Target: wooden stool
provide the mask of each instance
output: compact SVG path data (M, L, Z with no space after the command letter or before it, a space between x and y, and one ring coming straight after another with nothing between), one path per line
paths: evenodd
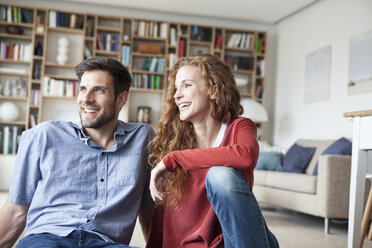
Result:
M362 248L365 237L365 236L369 222L371 216L372 208L372 184L371 186L368 197L365 210L363 216L361 227L360 244L360 248ZM368 236L368 240L372 240L372 228L370 228ZM370 177L369 179L371 179Z

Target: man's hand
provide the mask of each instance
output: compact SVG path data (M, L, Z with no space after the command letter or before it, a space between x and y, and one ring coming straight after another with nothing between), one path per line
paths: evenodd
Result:
M167 170L163 162L164 161L160 161L156 167L152 169L150 183L150 189L151 195L154 201L159 200L163 200L164 198L164 191L165 193L167 183L172 174L172 172Z

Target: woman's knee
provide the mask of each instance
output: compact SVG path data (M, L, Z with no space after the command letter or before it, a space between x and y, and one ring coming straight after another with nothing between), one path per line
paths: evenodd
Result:
M224 194L228 194L236 188L242 178L245 182L244 174L240 171L237 169L230 167L218 166L214 166L209 169L206 176L206 186L208 194L217 194L215 193Z

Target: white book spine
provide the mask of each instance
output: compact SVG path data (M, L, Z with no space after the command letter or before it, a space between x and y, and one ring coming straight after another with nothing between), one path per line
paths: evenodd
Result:
M9 126L4 126L4 130L3 143L3 153L5 154L9 154Z

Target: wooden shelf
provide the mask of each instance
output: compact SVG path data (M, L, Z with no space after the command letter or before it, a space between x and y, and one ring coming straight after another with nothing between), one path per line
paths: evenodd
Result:
M121 29L120 28L105 26L97 26L97 30L102 31L112 32L116 32L120 33L121 31Z
M162 75L164 75L164 73L154 72L147 71L141 70L136 70L132 69L132 73L147 74Z
M25 126L26 124L26 122L24 121L0 121L0 125L18 125Z
M112 51L100 50L96 50L96 54L109 55L118 56L119 54L119 52L117 51Z
M44 94L43 98L49 99L53 99L66 100L76 100L76 97L72 97L60 96L51 96L47 95L46 97Z
M153 93L162 94L163 92L163 90L161 89L155 89L139 88L131 87L130 90L132 92L138 92Z
M86 36L85 39L87 41L92 41L92 42L96 39L94 37L90 37Z
M233 51L242 52L252 52L253 54L254 50L252 47L251 49L247 48L243 48L231 47L227 47L226 45L225 50Z
M207 41L200 41L190 40L190 45L194 45L205 46L211 46L212 43Z
M41 84L42 81L40 80L32 79L31 83L32 82L34 84Z
M33 59L36 60L43 60L43 56L33 55Z
M133 39L143 40L147 40L160 41L165 41L168 39L166 38L162 38L154 37L142 36L137 35L133 36Z
M84 30L82 29L78 29L63 27L48 27L48 31L55 31L67 33L78 34L84 35Z
M34 24L32 23L18 23L10 22L0 21L0 25L3 26L13 26L22 27L29 28L33 28Z
M3 38L15 39L20 40L32 40L32 36L24 35L8 34L4 33L0 33L0 37Z
M72 77L60 75L52 74L47 74L44 76L51 78L65 80L72 80L70 81L78 80L78 78L76 77Z
M18 97L8 96L4 96L0 95L0 100L4 100L19 101L26 101L29 99L26 97Z
M9 63L20 64L24 64L29 65L30 63L30 61L25 61L10 59L0 59L0 62Z
M132 52L132 56L145 57L152 57L165 58L165 55L163 54L156 54L144 53Z
M0 75L16 76L24 77L28 77L29 75L28 73L24 73L10 72L4 72L0 71Z
M45 62L45 65L51 67L61 68L70 69L74 69L75 67L75 65L71 65L65 64L67 65L61 65L57 63L53 62Z

